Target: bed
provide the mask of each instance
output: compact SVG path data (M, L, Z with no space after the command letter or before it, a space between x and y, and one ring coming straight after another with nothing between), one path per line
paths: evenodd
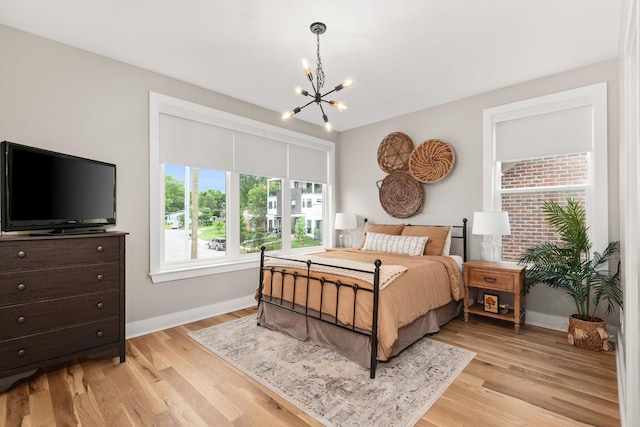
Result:
M258 325L286 333L298 339L305 340L336 350L355 362L369 369L370 377L374 378L378 361L386 361L426 335L437 332L442 325L461 313L464 290L461 272L462 264L466 260L467 222L465 217L461 225L443 226L406 225L402 224L378 225L365 223L364 235L359 248L331 249L322 253L281 257L267 254L261 249L260 278L257 293L258 304Z

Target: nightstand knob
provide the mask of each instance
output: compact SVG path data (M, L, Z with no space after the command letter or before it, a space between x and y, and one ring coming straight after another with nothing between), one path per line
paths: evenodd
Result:
M103 337L104 334L103 331L98 331L96 334L97 337L99 338Z
M22 324L26 322L26 317L22 316L20 316L16 319L17 323Z
M98 302L96 306L98 309L102 309L104 306L102 302Z
M102 281L104 279L104 275L102 274L98 274L96 277L98 281Z
M104 251L104 247L102 245L98 245L100 246L97 246L96 250L99 252L103 252Z
M25 258L27 254L25 253L27 252L20 250L17 254L18 258Z
M491 283L495 283L497 279L492 277L487 277L486 275L484 278L485 282Z
M22 357L26 355L26 350L24 349L20 349L19 351L18 349L17 355L20 357Z
M17 289L18 291L22 291L26 290L26 285L23 283L21 283L17 285Z

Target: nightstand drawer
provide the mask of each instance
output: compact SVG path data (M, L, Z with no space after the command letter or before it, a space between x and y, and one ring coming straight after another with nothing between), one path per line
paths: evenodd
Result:
M495 270L485 270L474 268L469 273L469 286L477 286L482 288L515 292L521 291L515 287L519 284L518 277L516 275Z

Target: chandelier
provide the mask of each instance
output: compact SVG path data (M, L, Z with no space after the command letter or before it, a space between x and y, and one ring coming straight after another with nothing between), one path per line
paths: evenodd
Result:
M325 78L320 55L320 35L326 31L326 25L320 22L316 22L310 25L311 32L316 34L317 44L316 75L315 84L312 73L309 67L309 62L305 59L302 60L302 65L305 73L312 86L313 91L311 92L304 90L300 87L295 87L295 93L312 98L308 103L282 114L282 120L287 120L299 112L306 107L314 103L318 105L321 111L326 130L331 131L332 127L324 110L322 103L327 103L340 111L344 111L348 108L345 103L331 100L326 100L325 97L335 92L339 91L352 85L354 80L348 79L331 90L323 94L321 92L325 82Z

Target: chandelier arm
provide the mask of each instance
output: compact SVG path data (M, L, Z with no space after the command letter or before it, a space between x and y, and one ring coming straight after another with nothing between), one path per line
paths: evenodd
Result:
M328 95L334 92L336 92L336 89L335 88L327 92L320 96L323 98Z
M293 110L299 110L296 113L296 114L303 109L308 106L315 102L315 100L312 100L300 107L297 107Z

